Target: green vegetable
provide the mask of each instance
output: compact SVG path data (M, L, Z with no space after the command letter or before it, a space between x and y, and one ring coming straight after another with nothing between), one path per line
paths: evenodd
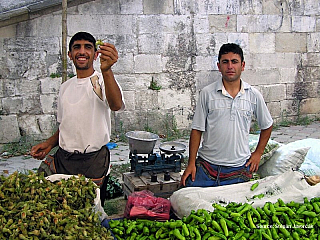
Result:
M228 228L226 222L224 218L220 218L220 224L225 236L228 237L229 235Z
M177 239L181 240L185 240L185 237L182 235L181 234L178 228L176 228L173 230L173 234L176 238L177 236Z
M236 239L240 240L253 239L269 240L272 239L276 240L283 239L317 239L320 231L320 221L319 216L314 205L320 206L320 198L314 198L309 201L305 199L303 204L293 202L285 203L279 198L276 203L266 202L264 206L255 208L250 203L229 203L226 205L214 204L214 211L210 212L204 209L192 210L190 214L184 217L180 220L171 220L164 222L160 222L148 220L126 220L125 224L111 222L115 225L117 235L124 239L132 239L133 234L135 239L178 239L213 240L217 239L228 240L232 240ZM133 225L130 235L127 234L127 229ZM10 222L5 225L12 233ZM141 231L137 226L142 223L144 224ZM303 226L313 226L308 228ZM298 210L301 213L297 214Z
M96 190L97 186L92 181L80 175L54 182L47 180L43 175L30 171L26 173L15 172L7 177L0 175L0 239L79 239L79 237L95 239L113 239L112 235L106 228L102 227L99 219L99 215L94 211L94 200L96 196ZM117 235L120 236L124 234L118 223L110 222L115 227Z
M101 39L97 39L96 42L96 48L99 48L99 46L104 44L102 40Z
M250 190L253 191L259 186L259 182L255 182L251 187Z

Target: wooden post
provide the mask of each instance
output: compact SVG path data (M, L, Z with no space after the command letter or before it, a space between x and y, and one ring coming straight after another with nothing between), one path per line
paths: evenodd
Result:
M68 76L67 75L67 0L62 0L62 82L64 82L66 81Z

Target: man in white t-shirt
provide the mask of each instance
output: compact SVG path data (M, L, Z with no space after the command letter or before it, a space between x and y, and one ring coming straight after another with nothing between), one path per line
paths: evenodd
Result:
M244 182L248 181L252 177L252 173L257 171L259 166L260 160L271 134L273 121L268 109L260 92L241 79L241 74L244 70L245 64L242 48L238 45L233 43L223 44L220 49L218 59L218 67L222 77L211 84L202 89L200 93L193 120L189 144L189 160L188 165L181 179L181 185L197 187L218 186ZM261 131L259 141L255 151L251 153L249 146L249 134L252 118L256 119Z
M124 109L124 104L121 87L115 79L111 67L118 61L118 53L114 45L107 43L103 43L97 50L95 38L90 34L86 32L78 32L70 39L68 56L73 62L75 66L77 75L62 84L59 92L57 120L59 124L59 129L48 139L44 142L32 147L31 154L34 158L40 159L44 159L54 146L59 146L57 152L52 156L48 155L45 161L41 163L38 171L44 171L46 175L58 173L61 174L82 174L89 178L93 179L97 184L101 186L101 195L105 194L104 190L106 182L105 176L109 174L110 160L110 154L106 144L110 141L111 127L111 111L116 111ZM100 72L95 71L93 63L100 54Z

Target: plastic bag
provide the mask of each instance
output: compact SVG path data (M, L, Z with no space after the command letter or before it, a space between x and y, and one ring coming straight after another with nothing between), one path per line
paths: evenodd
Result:
M153 193L147 190L142 191L134 192L129 195L127 203L125 208L124 217L130 219L140 218L145 219L155 220L162 221L169 220L170 216L170 212L171 204L169 200L159 197L155 197Z

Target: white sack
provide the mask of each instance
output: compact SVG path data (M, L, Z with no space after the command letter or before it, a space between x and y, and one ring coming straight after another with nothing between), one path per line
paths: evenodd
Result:
M98 213L100 221L103 221L106 217L107 219L107 215L104 210L101 204L100 193L100 189L98 188L96 188L96 197L94 200L94 205L93 210L97 213ZM63 179L67 180L68 179L72 176L78 177L77 175L73 175L57 174L52 174L54 175L47 176L46 179L52 182L59 181Z
M307 138L307 139L300 140L292 143L290 143L290 145L298 147L310 147L309 151L308 152L305 157L305 159L301 166L299 170L300 170L309 176L320 175L320 139Z
M301 166L305 159L305 157L307 153L310 148L308 147L300 147L298 148L286 145L283 145L277 149L270 159L270 160L261 166L259 166L259 168L257 172L261 178L263 178L269 176L277 175L285 172L289 170L298 170Z
M246 202L251 203L255 207L259 206L261 207L267 202L275 203L280 198L286 203L292 201L303 203L303 198L306 197L309 199L320 195L320 184L313 186L311 186L306 182L302 173L295 171L288 171L284 173L276 176L271 176L257 180L259 182L259 186L253 191L250 190L252 184L253 184L257 181L251 181L244 183L235 184L217 187L189 187L183 188L173 193L170 198L173 211L177 217L181 218L190 214L191 210L205 209L209 211L215 210L212 206L213 203L227 204L231 202L246 203ZM253 196L262 193L266 195L261 199L253 199Z

